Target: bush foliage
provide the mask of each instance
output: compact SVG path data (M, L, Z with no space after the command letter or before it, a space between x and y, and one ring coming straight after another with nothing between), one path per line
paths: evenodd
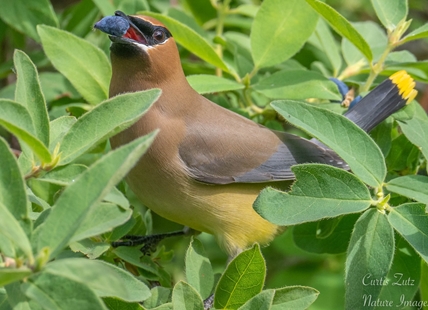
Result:
M368 135L340 115L346 108L336 103L344 100L331 76L341 80L363 95L391 74L404 69L419 83L428 83L428 61L418 61L405 45L428 36L428 24L413 26L406 0L388 1L370 0L378 21L349 21L330 5L317 0L222 0L183 0L173 7L168 1L132 0L81 0L56 9L48 0L0 0L0 37L4 60L0 67L0 190L0 309L204 309L204 301L214 294L213 307L217 309L314 309L372 309L380 307L428 309L428 179L427 172L428 144L428 116L416 100L386 120ZM122 180L156 137L156 132L112 151L107 139L137 121L160 95L160 90L156 89L107 98L111 72L107 36L91 29L95 22L119 9L130 15L139 12L157 18L169 28L179 46L183 67L190 83L197 91L219 104L269 127L315 137L336 151L352 168L352 173L320 164L297 165L293 169L297 179L288 193L269 188L262 191L253 208L269 221L291 227L269 247L262 249L257 244L237 256L226 266L225 255L219 254L212 238L207 235L163 244L150 256L143 256L137 247L112 248L110 244L127 234L140 235L172 229L174 225L158 218L139 203ZM284 119L299 129L283 124Z

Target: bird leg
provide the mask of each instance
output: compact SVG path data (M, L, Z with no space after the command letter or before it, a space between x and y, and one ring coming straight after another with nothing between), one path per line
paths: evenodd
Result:
M144 255L150 256L150 253L156 251L157 246L159 242L166 238L178 236L188 236L200 233L190 228L186 227L182 230L173 232L157 234L149 235L145 236L131 235L126 235L121 239L124 241L118 241L112 242L112 247L143 245L140 250Z
M204 306L204 310L208 310L212 308L214 303L214 294L211 294L208 298L203 301Z

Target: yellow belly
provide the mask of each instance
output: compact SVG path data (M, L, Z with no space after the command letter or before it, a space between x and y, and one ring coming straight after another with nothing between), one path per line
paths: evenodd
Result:
M131 188L146 206L161 216L173 221L200 231L206 232L214 235L220 244L230 255L234 255L255 243L266 244L270 242L280 230L279 227L261 218L254 210L252 206L254 201L262 188L266 186L265 184L241 184L211 185L197 182L184 175L169 176L149 171L148 166L143 169L136 168L128 175L128 182ZM145 171L144 176L139 172ZM147 179L148 174L152 177Z

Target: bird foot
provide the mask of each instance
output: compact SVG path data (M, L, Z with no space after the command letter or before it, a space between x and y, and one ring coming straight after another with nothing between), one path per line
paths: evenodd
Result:
M208 310L212 308L214 303L214 294L211 294L208 298L203 301L204 306L204 310Z
M132 235L127 235L122 238L122 241L116 241L111 244L113 247L126 246L130 246L143 245L139 250L145 255L150 256L151 253L155 252L159 242L166 238L171 237L188 235L188 229L182 229L184 230L173 232L160 234L156 234L144 236Z

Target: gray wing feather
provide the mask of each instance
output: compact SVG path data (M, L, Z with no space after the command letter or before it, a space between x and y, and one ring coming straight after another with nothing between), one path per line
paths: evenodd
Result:
M346 169L349 169L346 163L334 152L321 144L290 134L282 132L274 132L280 140L276 151L266 160L255 167L251 167L244 171L242 162L249 154L226 154L220 158L210 157L210 154L198 154L206 149L192 150L192 160L186 160L188 156L181 156L187 167L189 174L195 179L201 182L216 184L243 183L258 183L278 181L293 180L295 177L291 170L292 165L307 163L322 163ZM205 160L193 160L196 158L202 158ZM181 152L181 154L189 154L186 152ZM229 169L223 169L225 165Z

